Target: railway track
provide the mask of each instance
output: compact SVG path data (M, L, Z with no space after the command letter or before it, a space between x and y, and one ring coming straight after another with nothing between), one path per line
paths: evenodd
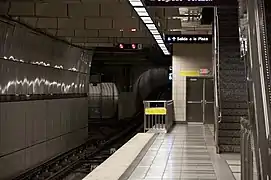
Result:
M141 114L137 114L126 126L121 128L117 131L108 135L108 136L102 139L89 140L89 141L77 148L71 151L49 161L23 174L11 179L16 180L73 180L80 180L84 177L105 160L113 153L143 128L142 121L140 120Z

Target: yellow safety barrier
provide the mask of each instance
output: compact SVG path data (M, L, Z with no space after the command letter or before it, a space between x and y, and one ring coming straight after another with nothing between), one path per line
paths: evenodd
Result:
M160 108L156 107L154 108L145 108L145 114L148 115L166 115L167 113L167 109L165 108Z
M168 131L173 124L175 118L174 117L174 109L173 100L165 101L167 100L162 100L158 101L143 101L144 107L144 112L145 110L144 117L144 132L149 132L147 131L154 132L160 132L158 133L164 132L168 132ZM157 107L158 103L160 105Z
M180 71L180 75L183 76L200 76L200 72L198 71Z

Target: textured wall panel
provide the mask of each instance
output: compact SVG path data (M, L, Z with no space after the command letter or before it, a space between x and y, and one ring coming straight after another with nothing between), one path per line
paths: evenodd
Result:
M86 18L86 28L89 29L112 29L113 27L113 20L110 18Z
M0 83L0 95L15 95L50 94L78 94L87 93L89 67L92 57L91 53L65 44L61 42L58 42L47 37L36 34L27 29L15 24L11 25L0 21L0 72L1 76Z
M64 3L37 3L36 6L36 15L39 16L56 17L66 17L68 16L68 12L67 5Z
M35 14L34 3L28 2L17 2L15 3L11 3L10 5L9 14L15 16L17 15L18 16L22 15L27 16L34 16Z
M77 98L73 99L50 100L38 101L30 101L18 102L0 103L0 111L1 117L0 122L1 126L0 131L0 164L1 172L0 179L7 176L2 173L1 163L5 163L8 161L10 162L6 164L4 169L8 169L7 174L10 170L10 175L14 175L20 171L18 170L23 170L62 153L83 143L87 137L87 127L88 119L86 118L88 113L87 106L87 98ZM16 165L11 164L21 160L15 158L22 158L22 162ZM19 156L16 151L21 152L24 157ZM19 167L12 167L14 166L21 166Z
M88 107L88 99L84 96L88 93L89 65L92 59L91 52L76 48L42 35L37 34L19 25L13 23L0 20L0 127L0 179L7 178L67 151L83 143L87 139ZM30 101L21 101L23 100L32 100Z
M132 13L132 9L130 5L124 2L125 3L118 4L117 8L112 8L112 3L103 3L101 7L101 16L110 17L130 17Z
M63 29L85 29L85 24L84 20L85 22L84 18L75 18L77 19L73 18L72 19L68 18L64 19L65 18L62 18L58 20L58 28Z
M83 3L76 3L72 4L72 3L68 5L69 15L72 17L84 17L89 16L87 17L99 16L99 4L97 3L85 4L85 2Z
M91 62L91 52L83 50L57 41L42 35L37 34L19 25L4 21L0 19L0 57L7 57L9 60L12 57L17 60L22 60L29 63L42 62L48 64L52 67L56 66L61 66L65 69L70 69L74 68L80 72L87 73L89 68L88 67L88 63Z

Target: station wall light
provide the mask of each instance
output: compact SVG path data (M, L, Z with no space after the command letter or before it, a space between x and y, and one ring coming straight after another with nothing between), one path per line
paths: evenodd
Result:
M130 3L140 18L146 26L150 32L160 48L163 51L164 55L170 55L170 53L167 48L161 36L161 35L157 29L157 28L153 22L141 0L129 0Z

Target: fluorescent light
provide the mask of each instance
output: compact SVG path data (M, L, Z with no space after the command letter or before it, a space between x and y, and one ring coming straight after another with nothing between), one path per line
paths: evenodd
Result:
M156 29L157 30L152 29L150 30L151 34L156 35L160 35L159 31Z
M155 41L159 44L164 43L163 40L157 40Z
M153 37L157 40L162 40L162 37L159 35L161 34L157 35L153 35Z
M144 7L138 7L134 8L134 9L137 13L139 16L149 16L149 15Z
M150 30L157 30L156 26L153 24L146 24L147 28Z
M153 36L153 37L156 41L162 51L163 51L164 55L170 55L170 54L166 46L165 45L160 33L159 32L156 27L144 6L142 2L142 0L129 0L130 3L133 7L136 12L139 16L150 32Z
M167 48L165 46L161 47L160 45L160 47L163 51L167 51Z
M129 0L130 3L134 8L135 6L140 7L138 6L142 7L143 6L143 2L142 4L141 0Z
M146 24L153 24L153 22L151 18L149 17L141 17L142 21Z
M158 44L162 50L164 49L168 50L167 49L164 43L160 43L162 44Z

